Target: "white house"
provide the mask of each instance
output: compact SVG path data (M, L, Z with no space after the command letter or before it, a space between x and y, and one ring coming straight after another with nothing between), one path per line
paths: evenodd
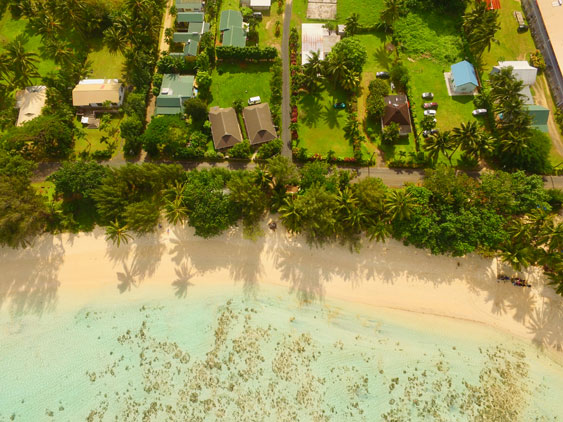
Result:
M310 23L306 23L302 25L302 41L301 45L302 57L302 65L308 63L312 52L319 52L319 56L321 60L324 60L335 44L342 38L334 32L329 33L328 29L324 28L324 24Z
M535 83L537 74L537 68L533 67L526 61L499 61L497 66L494 66L490 74L499 73L502 68L511 67L513 68L513 74L518 80L522 81L524 85L532 85Z
M266 11L270 10L271 4L271 0L241 0L241 5L246 7L250 7L252 10L259 11Z
M46 102L46 94L47 88L44 86L32 86L24 89L16 94L16 106L19 110L19 113L16 125L21 126L25 123L41 115L42 110Z

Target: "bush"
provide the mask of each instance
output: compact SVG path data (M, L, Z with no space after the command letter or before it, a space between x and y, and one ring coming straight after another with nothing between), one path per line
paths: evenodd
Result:
M197 98L191 98L185 101L184 106L185 113L191 118L193 123L201 125L207 120L208 114L208 109L206 104L200 99L196 97Z
M383 114L385 106L383 99L383 97L388 95L390 91L390 88L387 82L379 79L376 79L369 83L369 93L366 100L366 107L368 118L375 120L379 119Z
M282 149L282 143L281 139L276 139L260 146L257 152L257 158L262 159L266 159L280 154Z
M407 87L409 83L409 76L407 67L400 61L396 61L392 66L390 70L390 78L396 87L397 90L401 92L406 92Z
M262 48L255 46L240 47L228 46L220 46L216 48L217 58L221 60L235 60L239 61L262 60L274 60L278 55L277 49L273 47L266 47Z
M163 75L159 73L155 73L153 77L153 90L152 92L154 96L158 96L160 92L161 87L163 78Z
M248 140L243 140L242 142L238 143L232 147L229 151L228 155L233 158L249 159L251 155L252 151L251 152L250 144Z
M176 154L178 150L185 147L187 142L187 123L178 116L172 115L159 116L152 119L145 132L141 137L141 141L144 149L151 157L157 157L160 155L167 157L172 157Z

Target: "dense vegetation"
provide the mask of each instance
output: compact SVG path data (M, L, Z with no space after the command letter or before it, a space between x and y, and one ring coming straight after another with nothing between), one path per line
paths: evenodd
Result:
M0 244L15 247L25 244L44 230L57 231L90 230L96 223L106 227L108 238L120 243L128 240L131 232L141 235L155 230L163 217L173 224L187 224L195 229L196 235L206 237L214 236L239 223L250 233L256 233L260 221L267 211L279 213L279 218L290 232L303 234L310 243L338 242L359 247L363 235L379 241L391 237L438 254L460 256L473 252L489 255L499 254L516 269L535 264L541 265L554 281L562 282L563 223L557 221L552 213L561 209L562 193L545 190L540 176L526 176L523 172L508 173L500 172L484 174L480 182L446 167L429 170L422 186L411 185L401 189L389 189L377 178L353 179L352 173L337 169L321 162L310 163L299 169L282 157L270 158L266 165L251 171L232 171L221 169L185 172L180 166L147 164L108 168L92 162L68 162L50 177L55 185L55 200L47 206L30 185L29 178L33 165L20 156L0 155L2 209L0 215ZM298 193L288 193L288 186L299 186Z

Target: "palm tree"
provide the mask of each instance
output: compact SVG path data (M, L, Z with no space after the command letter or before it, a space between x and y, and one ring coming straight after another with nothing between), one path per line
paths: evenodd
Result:
M111 53L117 53L118 51L122 53L127 49L128 43L125 33L115 26L112 26L104 31L103 37L104 43L108 48Z
M340 60L333 59L328 62L327 67L327 73L332 76L336 84L340 83L346 76L350 71L344 62Z
M391 220L397 220L399 221L409 219L412 213L413 208L416 206L416 202L410 193L403 189L391 190L386 197L385 202L385 209Z
M172 200L165 199L164 209L166 218L169 223L174 225L181 224L183 225L187 218L188 214L188 210L183 201L183 197L178 197Z
M358 31L359 27L359 15L356 13L352 13L345 21L345 29L347 36L351 36L355 35Z
M444 154L448 158L451 166L451 157L448 153L453 147L452 139L449 131L444 131L431 136L425 140L424 150L429 152L429 156L433 161L437 161L438 157L440 153Z
M31 78L35 78L40 76L37 71L36 63L39 62L37 54L26 52L25 47L27 39L24 35L20 34L12 41L5 46L5 52L1 58L5 63L6 67L13 73L13 86L17 88L31 85Z
M123 243L127 243L132 237L127 233L128 227L125 223L125 225L121 225L117 219L115 221L110 223L106 228L106 241L111 241L118 247Z
M517 243L511 243L505 247L505 248L502 252L502 260L507 263L511 265L516 271L520 271L523 268L530 266L534 261L534 250L530 246L524 245Z
M384 0L384 4L385 8L381 13L380 18L385 28L392 31L394 23L399 17L404 9L404 0Z
M563 250L563 223L559 223L551 228L549 235L549 240L548 245L550 252L557 252L561 253Z
M527 141L526 137L521 134L516 135L512 132L508 132L500 141L500 147L503 152L511 153L515 155L521 155L527 148Z
M317 78L324 73L324 62L320 58L320 51L313 51L309 53L309 58L308 62L304 66L304 74L310 77Z
M46 54L47 56L52 57L55 62L60 65L66 65L72 61L74 57L74 52L72 48L68 42L59 40L44 40L42 48L42 52Z
M289 232L293 233L299 233L301 230L300 224L301 222L301 216L299 208L296 205L296 201L292 198L286 198L283 205L280 207L279 211L281 215L281 219L283 223L286 227Z
M370 240L375 240L379 242L383 242L387 238L391 236L391 225L388 221L384 220L380 220L370 225L367 230L367 234Z
M349 92L355 92L358 88L360 84L360 74L356 72L352 71L347 71L343 76L343 77L340 82L342 87L345 90Z

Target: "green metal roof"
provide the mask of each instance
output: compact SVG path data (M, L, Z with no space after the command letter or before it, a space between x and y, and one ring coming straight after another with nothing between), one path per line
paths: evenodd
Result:
M189 40L197 42L199 42L200 38L200 34L195 33L183 32L175 32L173 35L173 41L177 43L185 43L189 41Z
M225 31L230 29L233 27L238 27L242 28L243 18L241 12L236 10L226 10L221 13L220 22L220 28L219 26L220 31Z
M198 39L197 41L193 40L186 42L184 48L184 56L196 56L198 52L199 38L199 33L198 35Z
M177 22L182 23L203 22L204 20L204 13L202 12L179 12L177 15Z
M550 110L542 106L536 105L527 105L528 112L532 117L532 126L537 129L543 132L548 132L548 122L549 114Z
M192 22L194 23L189 23L188 30L189 33L195 33L202 34L208 32L210 27L210 24L206 22Z
M245 47L246 45L246 33L243 28L237 27L233 27L223 33L223 38L222 45L226 46Z
M176 8L179 10L198 10L202 8L202 2L200 1L193 0L188 2L180 1L176 1Z
M183 113L183 107L156 107L155 111L155 115L174 115Z
M176 114L183 111L183 102L187 99L193 97L193 92L194 76L190 75L164 74L161 89L156 101L157 108L154 114ZM178 109L178 111L168 110L169 109Z

